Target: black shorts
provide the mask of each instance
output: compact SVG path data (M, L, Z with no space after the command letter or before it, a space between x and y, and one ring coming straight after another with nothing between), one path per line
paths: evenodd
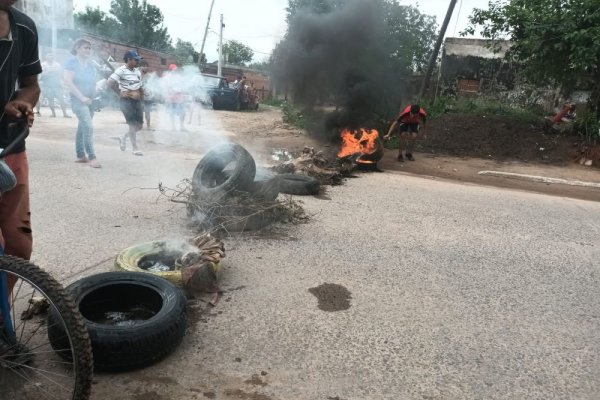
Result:
M142 102L143 101L129 98L120 98L120 107L123 114L128 125L132 125L143 126L143 107Z
M399 126L398 130L399 134L406 132L418 133L419 129L419 124L417 123L400 123Z

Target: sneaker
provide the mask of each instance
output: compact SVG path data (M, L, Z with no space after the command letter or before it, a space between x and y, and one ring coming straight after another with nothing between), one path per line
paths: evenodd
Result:
M121 138L117 138L119 142L119 146L121 151L125 151L126 149L126 141Z
M408 153L407 155L407 159L410 161L415 161L415 160L411 153Z
M89 159L88 158L84 156L85 157L78 157L75 161L75 163L88 163L89 161Z
M138 156L143 156L143 153L142 152L138 150L134 150L132 153L133 155Z
M401 155L400 155L397 157L397 161L402 162L404 162L404 157Z
M100 163L96 160L98 159L93 159L89 161L89 166L93 168L100 168L102 167Z

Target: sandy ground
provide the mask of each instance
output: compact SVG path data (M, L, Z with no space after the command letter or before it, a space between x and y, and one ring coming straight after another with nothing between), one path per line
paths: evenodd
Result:
M279 225L259 234L235 235L225 239L228 253L220 283L225 292L215 308L197 300L190 301L190 322L185 340L172 356L150 368L123 374L96 374L92 399L144 400L197 399L293 400L434 399L596 398L600 390L599 338L600 247L596 239L600 231L600 202L488 186L414 174L409 168L461 171L470 161L420 157L394 172L390 153L382 164L387 172L359 174L341 186L327 189L321 196L300 198L311 219L304 225ZM317 145L306 136L277 122L277 110L269 109L255 113L203 112L201 125L187 125L188 132L173 132L167 128L143 133L143 158L119 151L114 137L126 129L117 112L103 111L96 117L98 156L104 167L97 170L72 162L75 120L40 118L29 142L32 182L32 216L36 243L33 259L68 284L79 277L112 269L115 255L123 248L144 241L190 235L182 208L157 195L158 181L170 186L189 176L209 145L231 138L245 143L262 162L270 161L271 149ZM571 178L590 171L575 168Z

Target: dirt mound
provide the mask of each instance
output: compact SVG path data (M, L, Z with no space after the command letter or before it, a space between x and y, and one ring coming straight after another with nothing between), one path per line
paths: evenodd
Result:
M421 152L440 154L463 157L474 157L504 161L513 160L563 165L572 160L576 157L577 144L578 138L571 136L559 135L545 132L541 123L534 124L504 116L481 116L466 114L457 114L451 113L429 120L427 124L427 139L419 143L418 148Z

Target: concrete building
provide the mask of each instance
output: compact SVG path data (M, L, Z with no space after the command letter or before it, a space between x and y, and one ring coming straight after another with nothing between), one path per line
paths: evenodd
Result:
M494 43L484 39L458 38L446 38L444 45L441 62L441 78L446 91L454 91L458 94L476 94L481 92L484 88L499 84L506 88L512 88L515 79L513 66L507 63L504 58L510 42L504 41ZM495 49L490 48L491 44L496 45Z
M510 42L506 41L491 42L485 39L457 38L446 38L441 63L439 89L439 94L463 97L479 97L492 100L497 100L507 104L517 105L529 109L533 107L546 111L550 111L565 102L577 103L579 108L586 103L590 95L593 84L592 77L584 75L578 76L578 81L575 86L567 89L555 82L549 82L545 84L531 84L522 73L522 64L506 60L505 56L510 47Z

